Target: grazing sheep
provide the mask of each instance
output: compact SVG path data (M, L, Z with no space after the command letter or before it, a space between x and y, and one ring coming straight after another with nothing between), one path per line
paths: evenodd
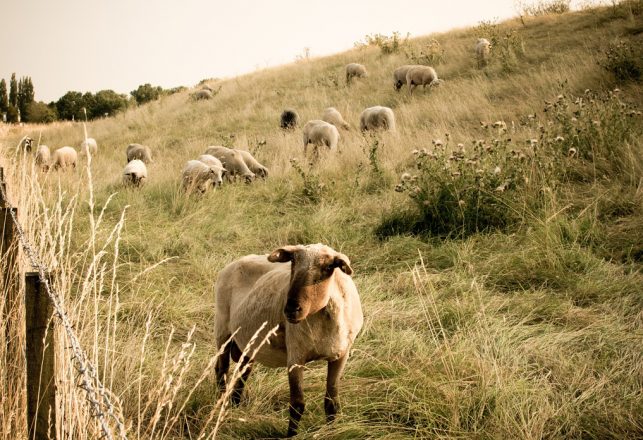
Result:
M416 66L408 70L406 77L406 81L409 88L410 95L416 87L421 85L425 91L427 86L432 87L439 85L442 81L438 79L435 69L428 66Z
M332 124L338 128L342 128L346 130L350 130L350 125L344 120L341 114L337 109L333 107L325 108L322 118L322 120L331 124Z
M249 169L240 153L236 150L221 146L211 146L206 149L205 153L213 156L219 159L227 171L226 175L230 183L238 176L244 178L247 183L251 183L255 179L255 174Z
M317 360L328 361L328 369L324 405L327 421L332 421L339 409L338 385L352 346L363 324L363 315L358 291L351 277L353 272L348 257L322 244L286 246L277 249L268 255L248 255L229 264L220 272L215 286L216 316L215 330L217 347L224 350L217 360L215 372L220 390L225 390L230 358L248 367L239 381L232 385L232 403L239 403L244 387L255 361L272 368L287 367L290 389L288 437L295 435L305 407L303 392L303 374L306 363ZM261 341L273 327L277 330L269 339L269 343L261 346L253 360L241 356L244 349L255 350L259 342L247 347L254 334L258 333L257 341ZM259 331L264 322L266 327Z
M346 81L349 85L353 77L364 78L368 76L366 68L364 65L356 63L351 63L346 66Z
M299 123L299 117L296 111L292 109L287 109L282 112L280 119L280 128L285 129L293 129L297 127Z
M331 150L336 150L340 136L337 128L333 125L327 122L320 120L312 120L304 124L303 132L304 156L306 153L308 144L311 143L316 146L327 146ZM315 152L317 152L317 148L315 148Z
M68 146L64 146L54 151L51 160L51 165L55 170L59 168L66 168L70 166L73 168L76 168L78 157L76 150L72 147Z
M222 183L222 169L209 166L198 160L189 160L183 170L182 175L182 187L187 192L192 192L193 190L197 190L202 193L206 191L211 181L211 186L220 186Z
M215 180L219 187L222 183L222 178L227 174L227 170L224 167L221 161L217 158L211 155L207 154L203 154L196 159L207 165L213 169L217 172L217 177Z
M476 43L475 48L477 64L477 68L481 68L487 65L490 54L491 44L486 38L479 38Z
M205 89L203 89L196 91L193 95L194 99L197 100L209 100L209 99L213 98L213 92L209 90Z
M98 148L96 140L93 138L85 138L81 143L79 148L81 156L82 155L87 155L87 150L88 152L88 149L92 156L96 155Z
M136 144L129 144L126 151L127 160L128 164L131 160L137 159L142 161L146 164L153 162L151 150L148 146L134 143Z
M390 108L381 106L376 106L365 109L360 116L360 131L377 130L381 129L386 130L395 131L395 119L393 111Z
M406 76L409 70L414 67L418 67L421 65L404 65L399 67L395 70L393 74L394 82L394 87L396 91L399 91L404 84L406 84Z
M123 184L127 186L130 185L137 187L141 186L146 182L147 178L147 169L144 161L137 159L132 159L125 167L123 173Z
M249 152L244 150L238 149L233 149L240 154L246 165L254 174L262 178L262 179L266 179L268 175L268 169L256 160L253 155Z
M35 163L39 166L45 170L47 170L51 159L51 155L49 147L46 145L40 145L36 153L35 158Z

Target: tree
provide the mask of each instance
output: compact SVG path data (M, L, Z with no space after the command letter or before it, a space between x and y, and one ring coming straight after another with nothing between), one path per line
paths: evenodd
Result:
M32 81L30 77L21 77L18 83L17 106L24 121L30 121L28 117L28 107L34 100L35 95Z
M14 123L18 122L19 110L14 106L10 104L9 105L7 109L7 122Z
M82 120L84 116L82 112L83 102L83 97L82 93L74 91L69 91L56 102L56 108L60 119L69 120L75 119L76 120Z
M159 98L163 90L160 86L154 87L148 83L139 86L136 90L131 92L131 94L139 105L155 100Z
M0 112L6 112L8 108L9 104L9 101L7 93L7 86L6 82L4 79L0 80Z
M28 104L26 113L25 117L29 122L36 123L48 123L52 122L56 120L56 115L55 108L56 107L52 108L43 102L35 102L35 101Z
M15 74L14 72L11 77L10 83L9 102L12 106L17 107L18 101L18 87Z
M110 116L127 107L127 96L119 94L112 90L101 90L95 94L94 104L90 116L92 119L102 117L106 115Z

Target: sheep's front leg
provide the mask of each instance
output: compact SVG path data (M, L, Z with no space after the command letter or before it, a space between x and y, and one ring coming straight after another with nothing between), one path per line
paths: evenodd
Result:
M289 414L289 423L287 435L289 437L296 435L299 422L304 412L305 406L303 390L303 365L296 365L289 366L288 378L289 378L290 397Z
M339 409L338 388L339 380L345 367L348 357L348 350L345 355L334 361L328 361L328 367L326 388L326 392L324 400L324 406L327 422L331 423L334 419Z

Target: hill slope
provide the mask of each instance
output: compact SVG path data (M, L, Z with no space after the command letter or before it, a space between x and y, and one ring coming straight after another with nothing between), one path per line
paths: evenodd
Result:
M640 83L618 83L596 63L604 59L603 50L616 38L641 45L642 15L596 10L504 22L495 30L501 38L513 29L514 53L502 58L499 48L486 69L475 69L472 47L481 30L463 29L410 41L417 48L436 38L444 52L444 62L435 66L445 84L431 91L394 92L391 71L408 61L403 53L384 55L374 46L215 82L222 90L213 100L196 102L183 92L87 126L88 134L98 140L100 149L90 168L40 175L25 161L9 159L20 138L26 133L52 147L80 144L83 126L71 123L11 130L1 144L6 161L16 165L11 187L34 231L34 240L39 241L49 265L64 270L59 285L68 296L78 328L111 389L121 398L124 414L133 424L131 438L159 438L164 425L166 438L190 438L200 431L214 428L208 416L217 398L210 362L214 353L214 282L221 267L246 253L266 253L286 243L325 243L350 256L367 318L341 385L343 416L330 427L323 423L324 368L313 366L305 375L308 408L302 422L302 438L618 438L643 436L642 354L641 197L641 117L614 116L625 128L616 134L600 129L588 137L597 145L608 145L607 135L619 136L613 157L593 152L593 161L563 163L575 172L549 173L550 181L520 193L525 203L507 205L518 214L506 225L477 233L430 234L419 222L404 230L417 208L413 198L393 190L403 172L417 173L412 150L438 151L433 140L449 141L447 153L480 138L514 146L542 136L549 126L526 122L532 114L540 122L553 121L543 108L562 94L569 106L588 89L605 92L618 86L624 103L641 105ZM286 428L288 389L286 371L256 368L249 382L247 402L229 411L218 435L222 438L276 437ZM200 197L187 198L179 189L181 168L211 145L226 143L249 149L271 170L266 182L230 185ZM302 156L301 131L285 132L278 129L279 114L285 107L296 107L303 121L319 118L325 107L335 106L355 128L341 132L340 151L310 168ZM120 185L126 145L133 142L149 145L156 151L148 183L142 190L125 190ZM396 113L398 132L364 136L356 129L361 109L374 105L390 106ZM346 87L342 67L350 61L366 64L370 76ZM506 123L506 130L480 129L480 121ZM390 218L402 227L377 235ZM595 113L611 115L610 100ZM289 159L297 157L301 173L294 170ZM83 431L68 420L65 429Z

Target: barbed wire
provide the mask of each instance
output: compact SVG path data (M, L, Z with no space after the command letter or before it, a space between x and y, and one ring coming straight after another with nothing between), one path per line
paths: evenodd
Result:
M70 320L63 306L63 302L60 296L51 285L46 274L46 268L39 260L37 254L26 237L24 230L18 220L15 212L11 207L5 188L0 184L0 195L5 201L10 213L17 231L20 242L33 267L37 269L40 283L44 286L47 294L51 300L57 317L61 321L71 345L73 353L72 361L76 363L76 367L81 379L79 387L85 391L87 399L91 406L92 416L98 419L102 433L101 438L114 439L112 430L107 420L112 418L118 427L118 437L122 440L127 440L125 427L109 396L108 392L98 377L96 370L83 349L74 331Z

